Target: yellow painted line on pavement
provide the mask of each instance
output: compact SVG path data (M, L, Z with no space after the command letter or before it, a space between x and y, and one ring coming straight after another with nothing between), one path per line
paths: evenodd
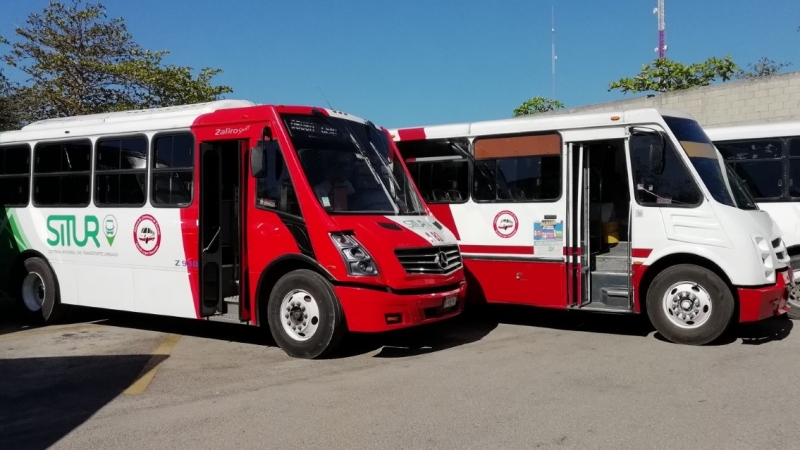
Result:
M145 392L145 391L154 378L160 366L160 364L165 358L163 357L169 355L176 345L181 335L173 334L169 334L154 352L152 357L150 358L137 379L122 393L126 395L139 395Z

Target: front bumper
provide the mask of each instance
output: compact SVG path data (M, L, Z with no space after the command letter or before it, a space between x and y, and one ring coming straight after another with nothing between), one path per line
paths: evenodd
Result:
M740 312L739 323L759 321L771 317L780 315L788 312L790 308L788 302L790 289L794 282L794 276L791 268L787 271L782 271L777 274L777 280L774 285L760 288L745 288L741 287L737 288L740 306Z
M417 294L402 294L363 288L344 286L335 286L334 289L343 309L349 331L358 332L381 332L441 321L458 315L463 311L466 287L466 283L462 282L457 288L436 292ZM455 304L447 309L443 308L445 301L455 297Z

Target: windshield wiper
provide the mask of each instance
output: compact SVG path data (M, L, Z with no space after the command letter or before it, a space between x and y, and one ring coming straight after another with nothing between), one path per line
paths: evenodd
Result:
M377 156L381 163L384 171L398 193L405 190L400 185L389 166L389 162L385 160L374 144L371 139L373 131L377 129L372 122L368 121L365 124L369 144L373 151ZM401 202L396 192L391 192L394 199L398 204L402 203L404 208L403 212L408 213L409 211L406 202ZM422 209L416 202L415 196L411 195L411 201L413 205L413 213L419 213Z
M363 147L358 141L347 120L344 120L344 125L347 129L347 133L359 152L363 158L370 171L376 179L381 185L385 193L389 196L393 206L397 212L407 213L407 209L405 206L401 207L397 198L394 194L389 192L370 161L370 159ZM313 115L325 121L338 130L343 131L340 127L319 110L315 108L311 110Z
M451 140L446 140L447 144L452 148L472 162L473 167L477 167L480 172L489 180L493 182L495 190L497 191L499 190L499 186L497 182L497 178L495 173L487 168L485 164L478 164L478 162L473 155L466 150L459 144Z

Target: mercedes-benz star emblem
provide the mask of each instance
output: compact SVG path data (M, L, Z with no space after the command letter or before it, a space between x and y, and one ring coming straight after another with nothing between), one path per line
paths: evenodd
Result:
M441 269L445 269L447 267L448 263L446 254L443 252L439 252L435 258L435 262L439 265Z

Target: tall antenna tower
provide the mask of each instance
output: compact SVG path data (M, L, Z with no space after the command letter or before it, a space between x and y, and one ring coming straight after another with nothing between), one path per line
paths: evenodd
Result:
M554 6L551 6L551 65L552 87L552 96L551 98L555 99L556 93L556 62L557 56L555 50L555 25L554 10Z
M658 46L655 50L658 54L659 59L664 59L667 48L665 40L665 10L664 6L665 0L658 0L658 5L653 11L654 14L657 14L658 18Z

